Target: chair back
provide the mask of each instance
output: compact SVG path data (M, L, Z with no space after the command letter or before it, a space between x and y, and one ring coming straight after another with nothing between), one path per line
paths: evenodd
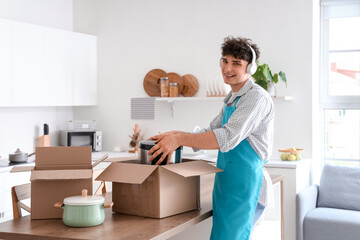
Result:
M360 168L358 167L336 166L328 164L324 166L321 177L319 189L319 195L317 205L319 207L335 208L360 211Z
M13 212L13 217L14 219L22 217L21 209L23 209L30 213L31 211L30 207L21 202L21 201L26 199L30 199L31 195L31 183L26 183L28 184L17 185L19 186L13 186L11 189L12 198Z

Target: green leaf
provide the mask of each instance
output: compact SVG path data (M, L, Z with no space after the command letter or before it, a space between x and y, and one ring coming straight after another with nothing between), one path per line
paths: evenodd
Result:
M272 73L269 66L266 64L259 65L259 64L258 60L257 63L258 66L257 70L252 76L255 80L255 82L266 90L267 90L267 86L268 82L277 83L279 82L279 78L285 83L287 87L287 81L285 73L281 71L272 75Z
M277 73L275 73L273 77L273 81L274 83L278 83L278 79L279 77Z
M280 71L279 74L282 80L286 85L287 88L287 83L286 74L284 72Z
M263 66L264 66L262 71L263 75L267 81L273 81L273 79L269 66L267 64L263 64Z
M266 64L262 64L264 65L259 65L256 72L252 75L255 80L261 80L272 81L272 76L268 65Z
M256 82L256 83L266 90L267 90L267 81L265 80L259 80L257 81Z

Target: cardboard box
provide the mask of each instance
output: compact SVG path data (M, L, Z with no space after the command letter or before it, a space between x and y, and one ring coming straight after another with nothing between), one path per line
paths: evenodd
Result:
M37 147L36 152L35 167L32 167L31 172L31 219L43 219L62 218L63 209L54 208L54 203L63 201L66 197L80 195L82 189L87 189L91 194L93 190L93 168L107 157L107 156L100 159L92 165L91 154L91 146L85 146L81 147ZM16 172L25 170L23 167L21 168L13 168L12 172Z
M114 203L113 208L113 212L156 218L162 218L173 215L200 208L200 175L214 173L223 171L203 161L187 161L182 163L159 166L160 165L149 165L137 164L136 161L130 161L124 162L113 163L98 176L97 180L113 182L112 187L112 199Z

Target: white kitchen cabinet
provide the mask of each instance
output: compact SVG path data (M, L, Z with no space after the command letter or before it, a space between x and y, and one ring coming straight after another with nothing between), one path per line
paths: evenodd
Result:
M265 164L265 166L270 175L279 175L283 176L283 202L284 228L284 233L285 239L296 239L296 194L305 188L310 185L310 169L311 159L303 159L299 161L282 161L278 159L274 159ZM275 209L268 209L265 215L265 219L277 220L280 219L280 215L279 204L275 204ZM275 202L279 202L279 194L275 194ZM277 193L278 186L273 188Z
M44 28L44 69L45 85L41 90L47 106L72 106L72 51L72 32L49 28Z
M47 83L44 77L44 29L43 27L25 23L13 22L12 26L13 48L13 106L42 106L46 105L47 101L46 97Z
M12 50L11 29L11 21L0 19L0 76L0 106L10 106L12 103L12 55L11 48Z
M97 40L95 36L88 35L79 33L73 33L73 47L72 51L73 55L73 104L71 104L75 106L88 105L97 105Z
M95 36L67 31L24 23L0 19L0 107L19 106L75 106L96 105L97 101L97 41Z

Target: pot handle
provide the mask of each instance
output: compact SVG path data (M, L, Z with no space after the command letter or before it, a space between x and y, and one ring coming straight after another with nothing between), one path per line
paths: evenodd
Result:
M62 208L63 207L63 203L59 202L56 202L54 205L55 208Z
M28 154L28 158L29 157L36 154L35 152Z
M113 206L115 204L112 202L108 203L106 203L104 204L104 208L109 208Z

